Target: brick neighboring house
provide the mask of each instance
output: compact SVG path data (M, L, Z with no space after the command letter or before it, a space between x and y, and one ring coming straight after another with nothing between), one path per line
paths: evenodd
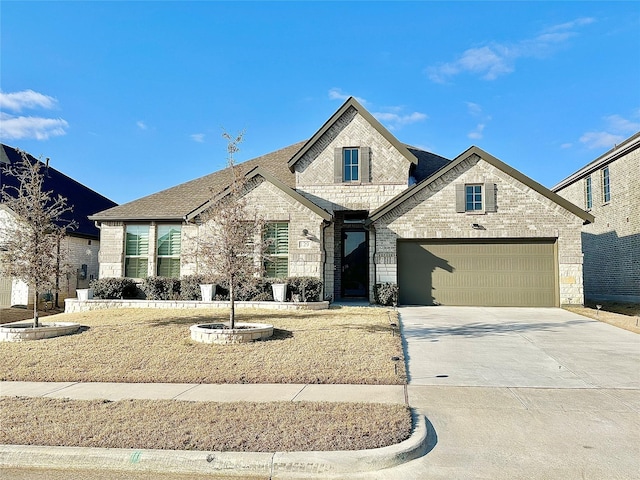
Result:
M65 253L74 273L61 279L59 301L67 297L75 296L75 288L87 288L90 280L97 277L99 269L98 258L100 233L94 222L88 219L88 215L118 205L112 201L72 179L51 167L46 167L46 175L43 188L67 198L69 205L73 206L73 211L67 215L78 223L78 227L69 233L61 245L61 251ZM12 278L4 277L0 274L0 308L15 305L26 305L32 302L32 295L24 282ZM21 160L20 152L15 148L0 143L0 187L6 185L17 187L18 183L16 178L3 171ZM8 225L15 217L15 213L0 202L0 239L7 230ZM27 155L30 162L39 162L33 156Z
M585 297L590 300L640 302L640 216L637 209L640 204L640 131L554 186L552 190L568 200L582 207L594 215L596 221L583 227L582 232L582 241L584 256L584 279Z
M402 304L501 305L530 305L555 306L564 303L583 303L581 235L582 223L594 220L589 214L475 146L451 160L401 143L353 98L348 99L310 139L238 165L249 182L247 198L278 238L277 258L267 270L267 276L313 276L323 279L326 298L372 298L375 283L397 282ZM197 262L180 255L191 248L198 231L197 217L213 192L222 190L229 182L229 170L223 170L91 216L101 224L100 277L196 274Z

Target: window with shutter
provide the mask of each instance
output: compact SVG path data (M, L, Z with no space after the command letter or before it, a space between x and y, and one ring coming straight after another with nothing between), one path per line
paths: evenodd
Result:
M336 148L334 154L334 183L346 183L350 182L359 183L366 183L370 182L370 151L369 147L347 147L345 148Z
M157 229L157 275L165 277L180 278L180 273L181 234L181 225L160 225Z
M496 191L495 184L491 183L485 183L483 184L456 184L455 187L456 200L455 204L456 208L456 212L461 213L469 212L470 213L479 213L496 212Z
M127 225L126 229L125 248L125 276L132 278L144 278L148 276L149 236L149 225Z
M288 258L289 236L289 224L285 222L280 222L276 223L269 223L265 225L264 234L264 238L266 242L266 251L265 268L266 276L272 278L283 278L288 276Z

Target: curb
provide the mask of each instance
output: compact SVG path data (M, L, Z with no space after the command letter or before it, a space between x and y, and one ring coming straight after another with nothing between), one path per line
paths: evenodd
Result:
M120 449L79 447L63 447L0 445L0 466L4 468L50 468L84 470L108 470L198 474L223 474L229 476L265 476L272 479L311 478L325 478L329 475L369 472L394 467L424 455L427 445L427 430L425 417L414 413L414 429L410 438L395 445L374 449L354 451L321 451L264 453L218 452Z

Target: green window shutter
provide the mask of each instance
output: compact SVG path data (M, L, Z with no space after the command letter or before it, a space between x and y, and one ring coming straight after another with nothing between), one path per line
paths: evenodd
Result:
M362 183L370 183L370 147L360 147L361 176L360 177Z
M265 234L265 240L269 240L269 244L267 248L267 253L273 255L284 254L288 254L289 228L289 223L271 223L266 225Z
M342 148L334 148L334 183L343 183L343 152Z
M465 184L455 184L456 204L456 213L463 213L466 211L465 202Z
M491 183L484 183L485 207L485 212L496 212L496 199L495 184Z
M157 275L162 277L179 278L180 276L180 258L172 258L160 257L159 259L158 257Z

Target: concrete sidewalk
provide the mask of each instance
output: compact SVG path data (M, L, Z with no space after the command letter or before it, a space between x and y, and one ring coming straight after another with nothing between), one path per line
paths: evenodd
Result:
M189 384L149 383L49 382L0 382L0 396L12 396L62 398L85 400L104 399L114 401L126 399L145 399L226 402L248 401L255 402L305 401L379 403L405 403L405 387L401 385L339 385L317 384Z

